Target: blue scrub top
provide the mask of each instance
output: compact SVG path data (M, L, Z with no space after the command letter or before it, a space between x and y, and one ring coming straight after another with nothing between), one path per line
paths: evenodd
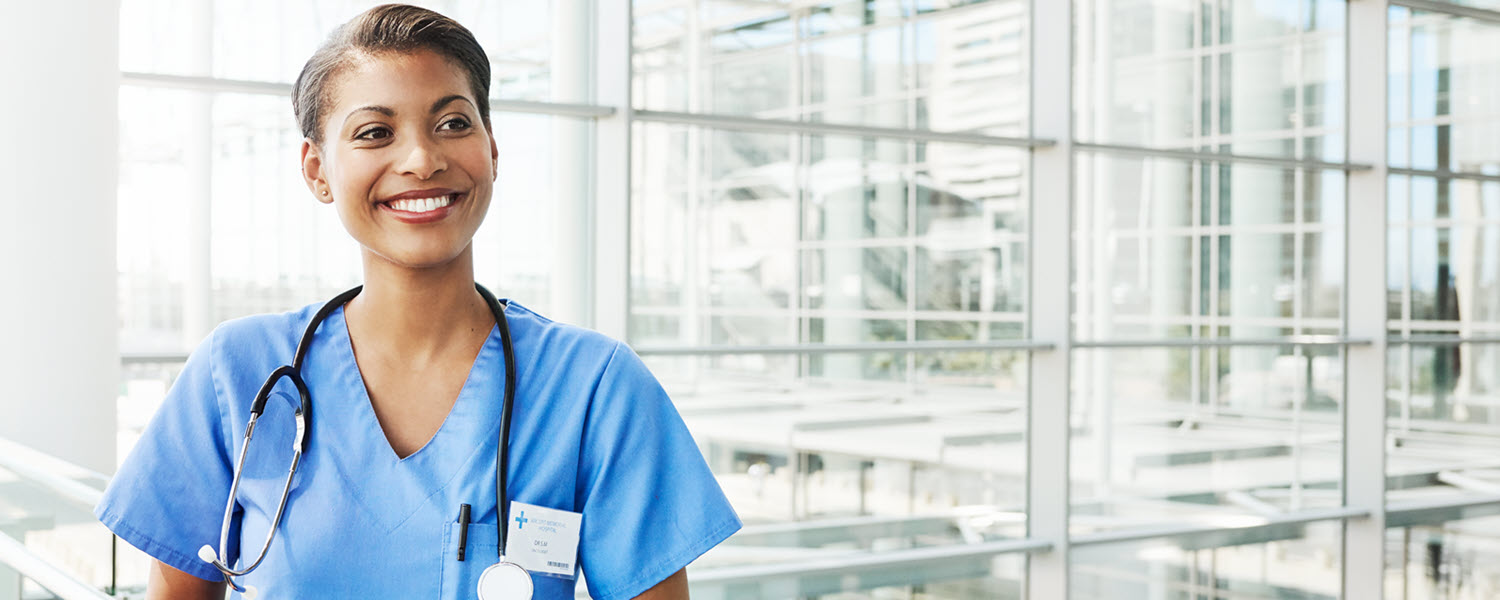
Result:
M499 328L492 329L446 421L423 449L398 460L378 423L356 363L341 307L320 324L301 370L312 397L308 449L301 462L279 530L262 565L238 581L257 586L264 597L475 598L478 575L497 559L497 513L494 499L495 463L505 372ZM506 310L518 367L508 463L510 500L583 513L577 558L591 596L598 600L633 599L737 531L741 525L664 390L630 348L599 333L551 321L511 301ZM168 565L205 579L221 580L219 571L196 557L201 545L218 547L221 519L252 400L270 371L291 361L299 337L320 304L292 312L248 317L223 323L196 350L96 508L97 517L122 539ZM294 435L295 388L283 380L257 424L241 480L239 526L230 534L229 555L253 560L263 544L286 478ZM574 581L534 573L535 598L574 598ZM457 561L459 504L472 505L465 561Z

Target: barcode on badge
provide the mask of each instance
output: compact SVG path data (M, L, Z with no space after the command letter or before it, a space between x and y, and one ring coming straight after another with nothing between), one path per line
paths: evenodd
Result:
M547 561L547 565L551 567L560 568L567 568L571 565L563 562L554 561Z

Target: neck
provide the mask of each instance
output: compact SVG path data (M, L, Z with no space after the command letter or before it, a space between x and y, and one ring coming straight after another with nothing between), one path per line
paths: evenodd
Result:
M473 332L481 328L487 333L494 320L487 304L475 290L471 245L448 264L430 268L414 269L397 265L367 250L363 254L365 281L362 292L347 304L345 312L352 336L357 331L363 346L390 349L411 360L425 362L441 355L444 350L471 338Z

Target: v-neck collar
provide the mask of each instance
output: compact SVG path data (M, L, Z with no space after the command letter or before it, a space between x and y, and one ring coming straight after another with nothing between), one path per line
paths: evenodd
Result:
M357 363L342 306L329 315L323 327L330 333L322 353L312 352L308 357L318 368L316 378L328 380L331 389L313 400L316 433L324 434L314 438L331 464L341 471L351 496L356 497L379 526L388 532L398 528L433 496L447 486L479 449L492 446L483 442L497 435L504 387L503 350L497 326L492 326L453 405L441 426L421 448L404 458L398 458L376 416Z

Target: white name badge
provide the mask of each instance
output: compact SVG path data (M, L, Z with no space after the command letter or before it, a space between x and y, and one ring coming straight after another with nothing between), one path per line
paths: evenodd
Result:
M508 531L506 543L506 559L524 568L531 573L542 574L571 579L575 578L577 550L582 514L512 501L510 505Z

